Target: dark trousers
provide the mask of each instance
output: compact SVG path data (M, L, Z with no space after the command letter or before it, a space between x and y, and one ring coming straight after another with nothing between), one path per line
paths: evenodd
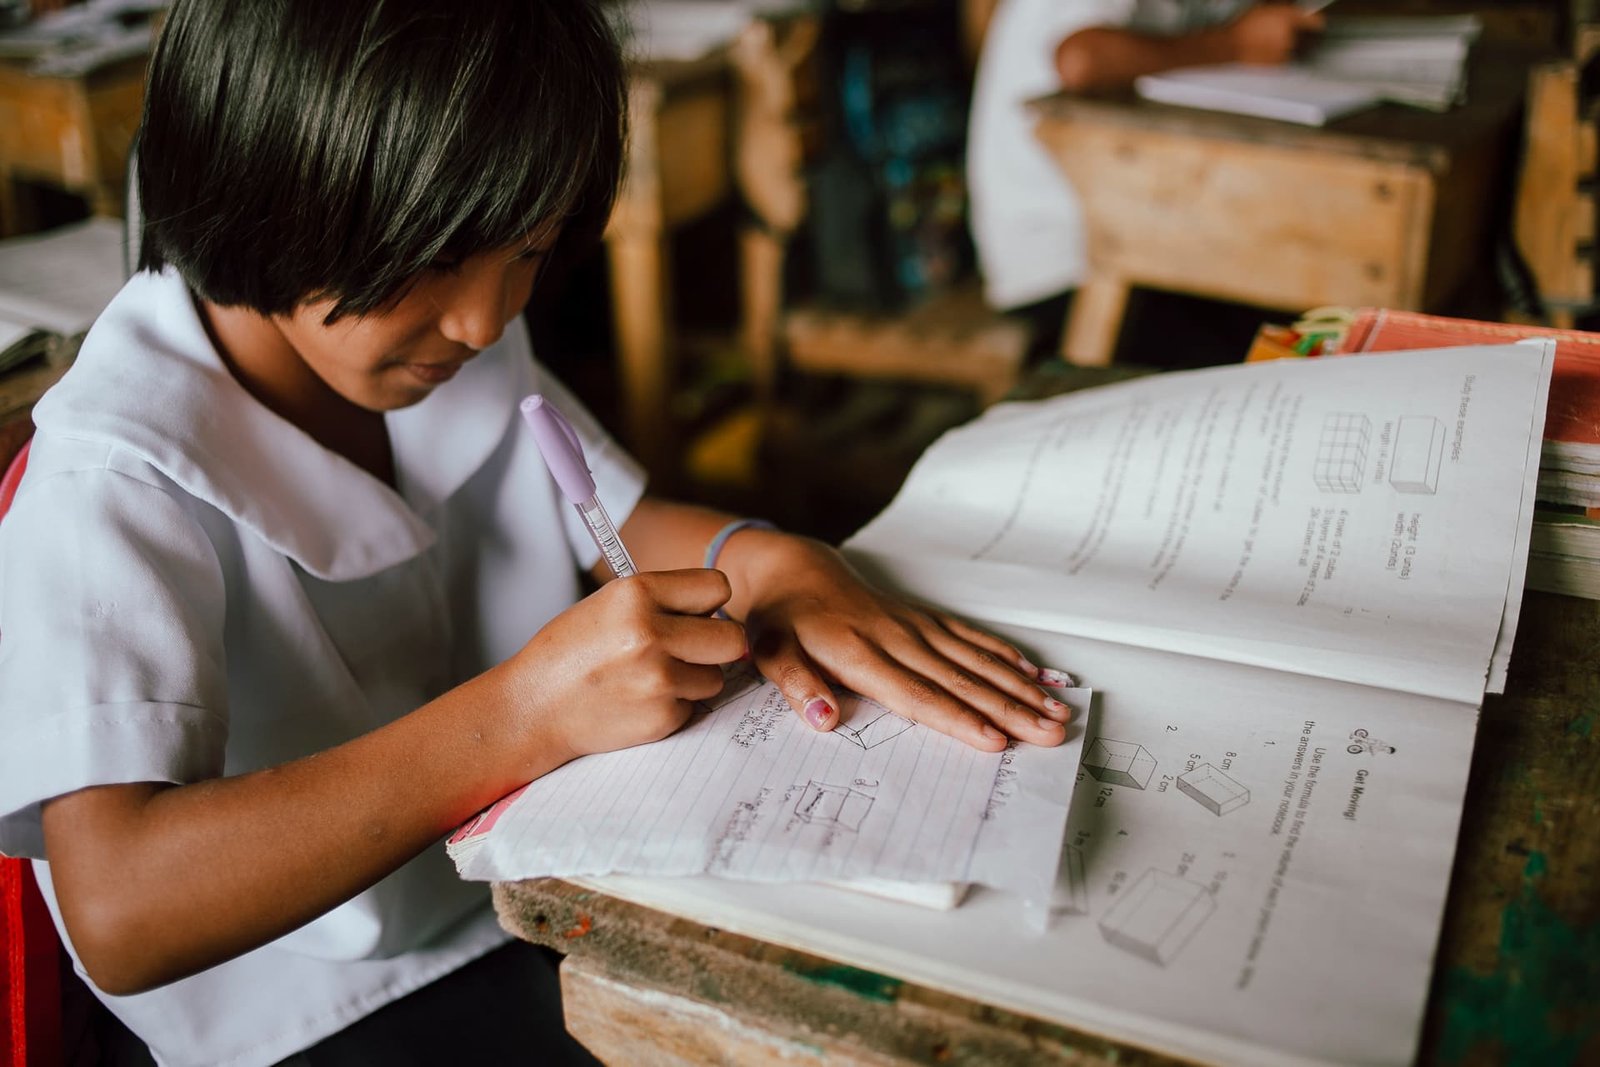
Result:
M560 954L522 942L512 942L367 1016L313 1046L282 1061L283 1067L400 1067L458 1063L506 1065L525 1064L531 1067L595 1067L599 1062L565 1031L556 969ZM144 1044L107 1014L107 1021L121 1033L109 1033L101 1043L106 1055L99 1061L109 1067L153 1067L155 1061Z

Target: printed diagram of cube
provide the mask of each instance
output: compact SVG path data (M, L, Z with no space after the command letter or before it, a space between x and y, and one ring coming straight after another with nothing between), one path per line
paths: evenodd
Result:
M1405 416L1398 420L1388 482L1396 491L1411 494L1436 494L1445 440L1445 427L1439 420L1430 416Z
M1215 899L1205 887L1172 874L1151 868L1131 885L1098 923L1103 937L1112 945L1162 966L1174 958L1215 909Z
M1364 415L1356 413L1330 413L1324 418L1314 469L1315 484L1325 492L1350 494L1360 492L1371 432L1371 421Z
M795 814L809 824L825 824L851 831L858 831L873 804L873 797L850 788L811 781L807 785L796 805Z
M1250 796L1248 789L1209 763L1204 763L1177 777L1177 788L1219 817L1247 804Z
M1127 786L1141 790L1145 789L1158 763L1140 744L1097 737L1090 746L1082 760L1084 767L1099 781L1106 784Z

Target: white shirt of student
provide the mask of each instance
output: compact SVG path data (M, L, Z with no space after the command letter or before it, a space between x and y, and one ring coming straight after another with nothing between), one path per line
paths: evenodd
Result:
M640 471L533 358L520 321L424 402L388 415L399 492L321 446L249 396L220 362L183 282L169 273L134 277L97 321L74 367L38 406L29 467L0 537L0 852L41 858L40 801L87 786L142 781L185 783L271 766L331 747L385 724L515 652L547 621L581 596L579 571L598 559L593 543L559 494L514 409L521 395L549 394L577 427L607 507L621 521L643 492ZM483 887L460 881L440 845L347 903L265 947L150 993L102 999L169 1064L255 1065L276 1062L504 942ZM54 911L48 863L34 864Z
M1126 28L1149 34L1177 35L1224 23L1252 5L1248 0L1000 0L986 30L976 75L968 128L967 161L971 226L988 303L1000 309L1016 308L1074 288L1085 280L1087 267L1084 228L1078 201L1061 170L1034 136L1035 116L1024 103L1060 89L1054 58L1058 43L1080 30L1100 26Z

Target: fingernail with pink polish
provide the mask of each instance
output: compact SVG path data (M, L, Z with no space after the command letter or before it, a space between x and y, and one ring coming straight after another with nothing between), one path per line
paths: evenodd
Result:
M1077 684L1074 678L1066 672L1052 669L1042 669L1038 675L1037 681L1042 685L1053 688L1074 688Z
M1018 655L1018 668L1026 675L1030 677L1037 677L1041 669L1022 656Z
M827 702L820 698L815 698L805 703L803 713L807 722L819 729L823 728L829 720L833 710Z
M1045 702L1047 710L1052 713L1060 716L1065 719L1071 716L1072 710L1070 706L1056 699L1047 697Z

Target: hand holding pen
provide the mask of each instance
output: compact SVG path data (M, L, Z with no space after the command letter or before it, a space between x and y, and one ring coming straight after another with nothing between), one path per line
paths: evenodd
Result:
M663 736L687 719L694 701L708 699L722 688L721 665L745 654L746 629L737 622L708 616L731 599L730 573L742 574L745 622L751 626L754 665L778 686L795 712L816 730L831 730L838 720L837 685L870 697L903 715L987 751L1003 747L1008 736L1045 745L1061 744L1070 708L1040 689L1060 682L1027 663L1016 648L938 611L919 608L865 585L835 550L804 538L763 536L744 549L745 560L719 571L700 568L637 573L600 501L576 435L546 400L530 396L522 409L563 494L575 508L615 574L634 576L608 585L552 620L528 646L543 653L563 670L548 670L549 705L573 721L574 753L598 751ZM645 512L645 528L667 536L705 527L706 516L667 502L645 501L629 520L634 529ZM644 715L650 725L626 721Z
M539 720L550 724L573 756L655 741L683 725L697 704L714 696L723 688L722 664L739 659L745 652L745 634L741 624L711 615L727 601L731 592L726 575L707 569L639 572L601 501L574 428L547 399L536 394L523 401L520 409L563 496L577 511L608 567L617 578L547 622L512 666L525 681L529 701L539 706Z

